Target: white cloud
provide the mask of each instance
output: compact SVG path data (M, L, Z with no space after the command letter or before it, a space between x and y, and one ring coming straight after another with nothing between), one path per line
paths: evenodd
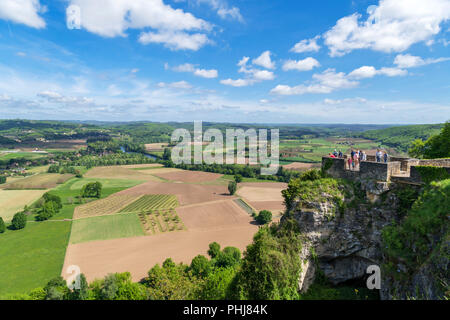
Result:
M265 70L253 70L253 76L255 80L259 80L263 81L268 80L273 80L275 77L273 72Z
M317 40L321 37L320 36L316 36L315 38L310 39L306 39L299 42L289 51L297 53L310 52L317 52L320 50L320 46L317 44Z
M265 51L257 58L252 60L252 63L255 65L261 66L267 69L273 69L275 68L275 64L271 59L271 52L269 51Z
M292 87L287 85L279 85L270 91L272 94L287 95L298 95L310 93L317 94L327 94L338 90L354 88L360 84L357 80L368 78L372 78L377 75L383 75L391 77L399 76L403 76L407 74L407 70L396 68L382 68L378 70L372 66L364 66L354 70L348 74L341 72L337 73L334 69L327 69L322 74L313 74L313 83L306 85L302 84L297 86Z
M92 103L94 99L90 98L84 97L64 96L57 92L53 91L42 91L37 94L38 97L43 98L50 102L68 104L68 103L73 104L85 104Z
M240 67L238 71L239 73L243 73L247 75L247 78L243 79L235 79L237 80L229 79L221 80L220 83L227 85L236 87L240 87L249 86L259 82L264 81L272 80L276 77L272 71L256 69L251 67L249 68L247 64L250 58L245 56L238 62L237 66ZM257 60L256 58L253 62ZM270 60L270 55L269 58Z
M204 3L209 5L212 9L217 11L217 13L222 19L226 19L228 18L236 20L243 22L244 20L240 12L240 9L236 7L230 7L230 5L224 0L196 0L197 3Z
M185 81L178 81L180 82L175 82L169 83L161 82L157 85L161 88L167 88L184 89L191 89L192 87L193 86L189 83Z
M224 79L226 80L221 80L220 83L226 85L236 87L243 87L251 85L254 83L254 80L250 79L238 79L234 80L232 79Z
M320 66L320 63L315 59L311 57L301 60L297 61L293 60L289 60L284 63L283 67L282 67L284 71L294 70L301 71L308 71Z
M27 26L39 29L44 28L46 24L43 18L38 14L46 11L45 6L41 6L39 0L0 0L0 19L8 20L16 23L23 24L27 25Z
M210 69L210 70L196 68L193 64L186 63L172 68L173 71L180 72L188 72L192 73L197 76L205 78L217 78L218 76L218 71L214 69ZM169 68L168 64L167 63L167 68Z
M203 69L197 69L194 71L194 75L199 76L205 78L217 78L218 76L218 71L214 69L209 70Z
M209 23L192 15L180 9L173 9L171 6L164 4L162 0L99 0L95 1L89 0L70 0L69 5L76 5L80 7L81 17L81 27L90 32L106 37L126 36L126 29L137 29L150 28L154 31L143 32L140 36L139 41L144 44L153 43L161 43L170 48L176 50L184 49L197 50L201 47L209 42L207 36L197 32L200 31L210 31L212 27ZM188 33L188 32L198 31L192 34Z
M359 68L352 71L348 76L351 78L357 79L370 78L374 77L377 73L377 70L372 66L363 66Z
M139 38L139 42L143 44L154 43L160 43L169 48L173 50L190 50L197 51L206 44L209 43L209 39L205 34L197 33L191 34L184 32L163 31L161 32L145 32L141 34Z
M441 31L440 24L450 19L450 1L446 0L380 0L379 6L370 6L367 11L368 15L368 19L363 22L361 14L355 14L340 19L333 28L324 34L325 44L329 47L331 56L341 56L354 50L359 49L370 49L385 52L401 52L407 49L412 45L416 43L429 41L435 35Z
M344 89L353 88L358 86L359 82L348 79L346 75L342 72L336 73L335 69L327 69L322 74L313 74L313 83L309 85L300 85L292 87L287 85L279 85L270 91L272 94L285 95L300 95L308 93L319 94L331 93L339 89Z
M394 64L398 66L396 67L403 68L411 68L423 66L427 65L446 61L450 60L450 58L425 59L425 60L420 57L416 56L413 56L409 54L403 55L404 54L400 54L395 57Z

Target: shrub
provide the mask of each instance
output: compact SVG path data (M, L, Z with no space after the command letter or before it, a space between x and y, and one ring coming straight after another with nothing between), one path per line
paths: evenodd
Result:
M0 176L0 184L2 184L6 183L7 178L4 176Z
M92 182L94 183L89 183L83 186L82 190L81 191L81 196L85 198L99 198L101 197L102 185L100 182Z
M45 202L49 202L51 201L55 203L57 209L61 209L62 207L62 201L60 197L56 195L51 194L47 192L43 196L43 200L44 198Z
M20 212L15 214L12 220L12 227L16 230L17 230L25 228L27 222L27 218L25 214L22 212Z
M242 175L238 174L234 176L234 181L237 183L241 183L243 179Z
M228 186L228 190L230 194L230 195L234 195L237 189L237 185L235 181L230 181L232 182L229 182Z
M257 222L261 224L266 224L272 221L272 214L270 211L266 210L261 210L263 211L260 211L258 216L256 218Z
M50 165L48 169L48 173L59 173L60 171L60 167L57 165Z
M212 242L214 243L210 243L209 246L208 255L213 259L217 257L219 255L220 251L220 244L216 243L218 242Z
M47 220L57 213L58 211L57 203L56 203L53 201L47 201L49 202L45 202L43 206L39 211L38 215L37 216L37 220L42 221Z

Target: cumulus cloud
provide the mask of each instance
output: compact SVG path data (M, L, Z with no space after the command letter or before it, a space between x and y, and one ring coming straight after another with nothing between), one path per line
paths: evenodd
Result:
M46 24L43 18L38 14L46 11L46 7L41 5L39 0L0 0L0 19L6 20L21 24L27 25L27 26L39 29L44 28Z
M259 82L264 81L272 80L276 77L272 71L262 70L247 66L250 59L249 57L244 56L238 63L237 65L239 68L238 72L241 73L246 74L246 78L242 79L229 79L221 80L220 83L230 86L239 87L249 86ZM254 63L256 59L252 61ZM269 58L270 60L270 53Z
M329 47L331 56L341 56L357 49L370 49L385 52L401 52L407 49L412 45L419 42L427 42L441 31L441 24L450 19L450 2L446 0L380 0L379 6L371 6L367 9L368 17L365 21L360 14L354 14L340 19L333 28L324 34L325 44Z
M354 70L350 73L348 74L348 78L355 79L373 78L374 76L379 75L383 75L391 77L408 75L407 74L407 70L405 70L397 68L388 68L384 67L378 70L375 67L371 66L363 66L359 68Z
M214 69L206 70L208 69L200 69L189 63L184 63L186 64L179 65L172 68L173 71L180 72L188 72L192 73L197 76L205 78L217 78L218 76L218 71ZM168 64L167 63L164 67L169 68Z
M282 67L284 71L294 70L301 71L308 71L320 66L320 63L315 59L311 57L301 60L298 61L294 60L289 60L284 63Z
M265 51L257 58L252 60L252 62L255 66L256 65L263 67L267 69L273 69L275 68L275 64L271 59L271 52L269 51Z
M319 74L314 74L312 83L306 85L302 84L297 86L279 85L271 90L271 94L286 95L319 94L328 94L338 90L354 88L360 84L357 80L372 78L377 75L383 75L391 77L399 76L403 76L407 74L407 70L396 68L382 68L378 70L372 66L363 66L347 74L343 72L338 72L334 69L328 69Z
M175 32L171 31L167 32L163 32L145 32L141 34L139 38L139 42L143 44L154 43L158 43L162 44L166 47L173 50L191 50L196 51L211 41L208 38L205 34L197 33L191 34L184 32Z
M409 54L403 55L404 54L400 54L395 57L394 64L398 66L396 67L403 68L411 68L423 66L427 65L446 61L450 60L450 58L443 58L431 59L433 58L425 59L420 58L422 57L417 56L413 56Z
M162 0L136 0L132 1L124 0L99 0L95 1L87 0L70 0L70 5L75 5L80 7L81 17L81 27L90 32L106 37L126 36L126 29L140 29L149 28L154 30L144 32L140 35L139 40L142 44L155 43L161 43L174 50L186 49L195 51L209 42L207 36L199 31L207 32L211 30L212 26L207 22L179 9L174 9L170 6L165 4Z
M322 74L313 74L313 83L308 85L300 85L292 87L287 85L279 85L270 91L272 94L285 95L300 95L308 93L321 94L330 93L339 89L344 89L353 88L358 86L359 82L351 80L347 77L345 73L341 72L337 73L335 69L327 69Z
M189 0L195 2L198 4L205 4L209 5L212 9L216 11L219 16L223 19L230 19L237 20L241 22L245 21L244 20L240 12L240 9L234 6L230 6L226 0ZM185 0L178 0L179 2L183 2Z
M299 42L289 51L297 53L310 52L317 52L319 51L321 47L317 44L317 40L321 37L320 36L316 36L315 38L310 39L306 39Z

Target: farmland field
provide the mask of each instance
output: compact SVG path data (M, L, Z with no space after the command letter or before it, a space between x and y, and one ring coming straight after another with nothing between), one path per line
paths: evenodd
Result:
M102 185L103 189L114 188L129 188L137 185L143 182L141 181L130 180L118 179L113 179L91 178L82 178L84 179L76 180L72 185L71 183L70 189L73 190L81 190L83 186L89 183L94 182L100 182Z
M139 181L159 181L161 180L150 174L145 170L149 167L141 167L145 171L136 170L136 168L129 168L118 166L113 167L96 167L88 171L84 176L87 178L117 179ZM159 166L158 168L154 170L158 170Z
M116 214L114 215L94 217L83 219L73 221L70 243L78 243L98 240L102 240L140 236L145 234L137 214Z
M55 187L59 184L62 184L74 176L71 174L66 174L44 173L40 173L42 174L37 174L18 180L6 184L2 186L3 189L8 190L46 189L50 189Z
M322 156L326 155L335 150L340 150L344 153L349 153L351 148L365 150L370 150L384 147L378 142L365 139L331 137L329 138L316 138L292 140L280 140L280 160L294 162L321 162ZM394 150L389 150L391 154L395 154Z
M15 293L24 293L32 289L45 286L49 280L61 274L61 269L63 265L66 248L69 238L71 225L71 221L48 221L46 222L29 222L25 229L12 231L8 229L4 234L0 234L0 246L1 250L0 259L0 296Z
M74 219L78 219L83 218L97 216L108 215L116 213L142 196L136 195L112 195L106 198L90 202L79 206L75 208Z
M161 194L156 195L145 195L141 197L132 203L120 210L120 212L139 212L157 210L172 209L178 207L178 202L177 197L173 195Z
M0 190L0 216L6 221L10 221L14 214L22 210L25 205L29 205L40 198L47 190Z
M184 225L174 209L168 210L154 210L144 213L139 213L139 218L143 226L145 231L148 235L152 235L164 232L167 232L183 230L185 229Z

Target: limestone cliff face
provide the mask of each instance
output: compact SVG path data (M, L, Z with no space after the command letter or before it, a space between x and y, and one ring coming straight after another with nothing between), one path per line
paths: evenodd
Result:
M366 271L368 266L377 265L381 267L383 263L382 240L382 229L394 221L400 221L402 217L398 210L399 200L394 192L388 192L393 186L386 183L379 183L371 181L362 182L358 188L363 192L363 201L355 201L357 191L344 185L339 186L346 194L343 205L336 201L336 197L326 193L322 193L319 201L295 201L290 214L298 223L300 230L305 237L305 246L300 254L303 261L303 266L299 281L299 288L301 292L305 292L314 280L314 276L319 270L333 284L340 284L350 280L360 280L367 276ZM382 289L379 296L383 299L402 299L415 296L416 287L420 286L430 299L436 298L432 277L438 271L434 269L447 270L449 259L438 259L423 267L412 279L408 287L400 286L395 282L382 276Z

